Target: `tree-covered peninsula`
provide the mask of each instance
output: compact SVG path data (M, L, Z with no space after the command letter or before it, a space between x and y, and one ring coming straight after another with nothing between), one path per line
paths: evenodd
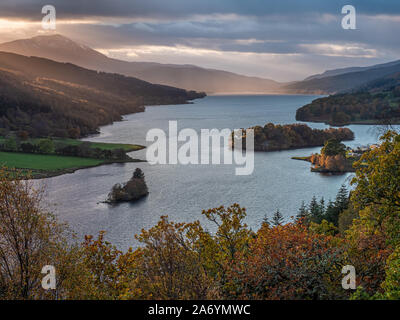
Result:
M317 99L297 110L296 115L296 120L300 121L323 122L332 125L338 126L350 124L395 124L400 123L400 74L395 74L375 81L364 86L353 92L341 93L322 98Z

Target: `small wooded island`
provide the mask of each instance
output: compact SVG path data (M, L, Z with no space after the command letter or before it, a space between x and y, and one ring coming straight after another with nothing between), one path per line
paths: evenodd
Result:
M342 128L336 129L332 128L321 130L323 129L313 129L305 124L298 124L276 125L272 123L268 123L264 127L258 126L252 127L254 130L254 150L266 152L310 147L323 146L325 142L330 139L334 139L339 141L352 140L354 139L354 134L349 128ZM244 148L245 146L245 135L242 135L242 141Z
M313 166L310 171L325 173L337 173L354 172L353 162L359 159L355 157L346 157L346 146L335 139L331 139L326 141L322 149L320 154L315 154L311 155L310 160Z
M114 204L122 202L131 202L136 201L148 195L149 194L147 185L146 184L144 174L140 168L136 168L136 169L132 177L129 181L122 185L118 183L114 185L105 202L107 203Z
M319 154L313 154L307 157L292 157L292 159L297 160L301 160L310 162L312 164L311 169L312 172L316 172L330 174L340 174L350 172L355 172L355 169L353 165L356 161L359 161L362 155L366 152L376 147L376 145L374 145L367 147L358 148L354 150L346 146L335 139L331 139L326 141L324 145Z

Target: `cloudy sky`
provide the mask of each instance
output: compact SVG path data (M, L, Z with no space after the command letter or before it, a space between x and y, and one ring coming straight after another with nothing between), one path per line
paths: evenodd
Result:
M4 42L49 33L41 28L42 7L47 4L54 5L57 11L57 32L94 48L110 56L133 61L152 61L165 63L194 64L204 67L222 69L248 75L258 76L283 81L297 80L328 69L352 66L363 66L400 59L400 0L349 0L345 1L327 0L114 0L56 0L48 1L26 0L0 0L0 41ZM354 5L357 13L357 30L345 30L341 28L342 8L346 4Z

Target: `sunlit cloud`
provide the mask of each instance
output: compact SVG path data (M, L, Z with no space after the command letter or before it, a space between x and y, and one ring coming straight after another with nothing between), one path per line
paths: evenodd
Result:
M14 40L22 38L26 38L38 35L54 34L64 27L68 26L72 26L97 25L101 23L99 20L77 19L57 19L56 30L46 30L42 28L42 21L21 20L15 19L0 19L0 41L2 42Z
M219 51L207 49L200 49L182 46L171 47L169 46L136 46L136 47L113 49L96 49L100 52L111 57L124 56L130 58L142 58L146 57L147 58L152 55L164 55L187 56L204 56L215 55L221 56L227 53Z
M283 55L281 54L245 52L223 51L204 49L200 49L182 46L171 47L165 46L134 46L129 48L107 49L96 48L97 50L110 57L131 61L142 61L166 63L181 64L193 64L194 60L196 65L212 69L233 70L240 73L255 76L271 78L272 77L278 81L285 81L290 77L293 79L302 79L305 72L310 72L310 68L301 62L301 54L292 53Z
M344 44L346 45L323 43L317 44L299 44L300 47L307 49L310 53L322 55L326 56L339 57L348 57L353 58L351 57L364 58L377 58L378 54L377 50L373 49L367 48L353 44Z
M5 19L0 19L0 27L1 31L17 29L40 28L41 28L42 22L40 21L21 20ZM68 25L77 24L75 25L84 24L88 25L93 24L99 24L102 22L99 20L75 19L72 19L66 20L58 19L56 24L63 25Z
M234 52L213 50L202 48L203 49L183 46L135 46L135 47L112 49L105 49L97 48L96 50L106 55L110 56L114 56L123 55L127 57L140 57L150 55L177 55L184 56L188 55L197 56L224 56L228 54L232 54L245 57L254 56L278 56L282 54L270 53L239 52ZM286 54L287 56L299 55L294 53Z
M258 44L267 43L281 43L285 41L281 40L265 40L250 38L252 39L235 39L233 42L237 44L244 45Z
M14 30L31 28L36 27L36 28L40 26L40 22L36 22L19 20L14 20L0 19L0 28L1 32L10 31Z

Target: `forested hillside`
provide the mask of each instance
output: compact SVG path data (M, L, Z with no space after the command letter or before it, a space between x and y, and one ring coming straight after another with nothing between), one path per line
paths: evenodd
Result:
M363 123L392 124L400 122L400 73L396 73L373 81L347 93L338 94L323 98L317 99L297 110L296 115L296 120L303 121L307 121L324 122L333 125L343 125L353 123Z
M152 84L135 78L89 70L70 64L60 63L45 59L0 52L0 128L4 131L26 131L31 137L46 136L70 137L75 138L97 132L99 126L122 119L120 115L144 111L144 105L173 104L185 103L190 100L204 96L204 94L166 86Z

